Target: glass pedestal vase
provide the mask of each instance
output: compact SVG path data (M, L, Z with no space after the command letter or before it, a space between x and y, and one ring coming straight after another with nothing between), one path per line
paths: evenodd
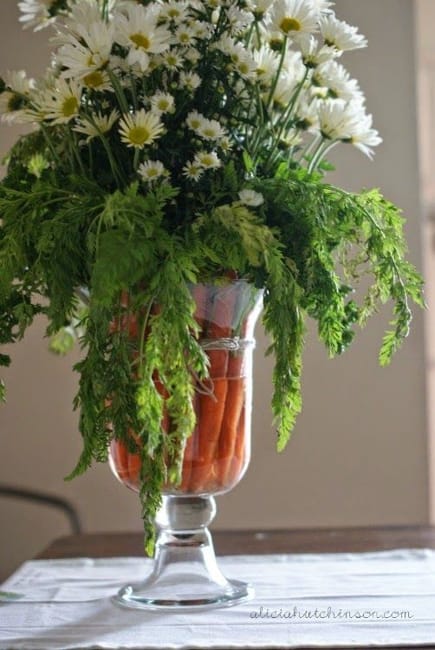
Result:
M254 591L250 585L224 576L218 567L208 526L216 514L215 496L229 491L242 479L250 459L252 395L252 352L254 347L253 330L262 306L262 293L245 281L233 281L223 286L207 285L194 285L191 290L196 303L195 317L201 328L200 341L209 359L209 378L204 382L196 382L194 404L196 416L196 427L186 442L180 486L166 485L163 491L163 504L156 517L157 537L153 569L143 581L130 584L121 589L115 600L123 606L146 609L201 609L234 605L252 596ZM113 439L110 450L110 465L116 477L125 485L136 492L140 489L140 456L129 452L123 442ZM166 420L161 426L166 433L170 432L171 422Z

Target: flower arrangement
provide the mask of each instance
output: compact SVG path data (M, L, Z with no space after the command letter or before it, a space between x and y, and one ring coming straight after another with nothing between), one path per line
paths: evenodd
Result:
M283 450L301 407L300 381L305 319L317 320L319 336L332 356L341 353L352 342L357 324L362 326L382 302L393 300L394 317L381 345L380 362L386 365L409 330L411 301L423 305L421 277L406 260L401 213L376 190L351 193L325 182L328 152L340 142L355 146L370 157L381 140L366 109L364 94L340 61L344 52L365 47L367 41L355 28L337 18L328 0L20 0L21 20L35 30L50 25L55 31L53 60L43 79L32 81L22 71L10 73L0 83L0 110L3 120L35 125L31 133L20 138L9 154L7 175L0 185L0 344L19 340L38 313L46 315L53 350L64 353L78 339L85 355L75 368L81 376L75 406L79 408L84 450L70 478L86 470L93 461L107 461L110 440L116 438L141 454L141 496L148 551L152 549L153 523L164 482L179 485L184 446L195 424L193 376L207 378L207 358L199 341L190 284L223 282L240 277L264 289L263 321L275 359L273 411L277 423L277 449ZM359 302L353 292L360 278L370 278ZM171 435L164 435L161 425L164 410L172 420ZM156 375L165 386L165 394L158 390ZM0 364L8 365L10 357L0 354Z

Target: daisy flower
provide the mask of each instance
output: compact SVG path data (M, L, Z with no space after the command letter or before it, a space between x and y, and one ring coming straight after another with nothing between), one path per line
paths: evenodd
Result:
M185 88L191 92L197 89L201 84L201 79L197 73L191 72L187 72L181 71L179 77L179 83L181 87Z
M293 128L286 132L280 139L281 144L287 147L292 147L300 145L302 141L302 137L299 130Z
M62 124L67 123L78 115L80 107L82 88L82 84L74 80L65 80L61 78L57 79L53 88L49 89L41 97L41 103L40 110L44 116L44 119L52 120L52 124Z
M318 31L318 19L319 15L318 11L310 0L276 0L272 7L270 15L271 22L273 27L288 36L294 37L303 33L310 33Z
M199 60L200 60L201 56L199 52L196 48L192 47L189 47L183 51L183 55L185 60L195 65Z
M150 99L152 110L157 113L167 113L174 112L175 108L174 98L171 94L158 91Z
M209 120L204 118L199 126L196 130L197 134L204 139L212 141L216 140L220 140L225 137L226 133L225 129L222 126L217 120Z
M372 128L372 116L365 113L363 105L359 102L354 102L346 103L341 100L323 102L319 107L319 122L322 135L326 139L351 143L368 156L371 157L373 153L371 147L379 145L382 141L377 131Z
M60 47L56 55L56 61L61 67L66 69L62 71L62 76L66 78L82 78L91 73L99 71L108 64L113 44L113 25L108 25L101 21L98 21L83 29L79 37L74 36L70 38L68 43Z
M251 80L255 79L257 67L256 62L247 51L239 56L237 61L234 64L234 68L239 74L243 78L247 80Z
M199 180L203 173L203 168L196 162L191 161L186 163L186 164L183 168L183 174L187 179L195 181Z
M350 25L343 21L338 20L334 15L329 15L322 18L320 24L320 29L326 45L340 52L362 48L367 46L367 40L363 35L358 33L358 28Z
M252 13L239 8L236 4L231 4L225 11L226 16L228 23L228 29L231 34L236 35L243 33L249 26L253 21L254 17L253 17Z
M247 8L253 13L254 17L258 20L262 20L265 14L270 8L275 0L249 0L247 4Z
M175 32L174 37L177 43L183 46L188 46L193 44L195 40L196 36L195 37L195 32L194 27L183 24L177 28Z
M332 13L332 10L330 9L335 3L328 0L312 0L312 2L317 10L321 13Z
M109 132L115 123L119 118L119 113L115 108L108 116L98 112L92 115L83 117L77 126L74 127L74 131L87 135L86 142L87 144L93 138Z
M140 149L147 145L151 144L163 131L163 126L158 115L153 112L147 112L143 109L131 114L124 115L120 122L119 131L121 136L121 140L129 147Z
M373 119L371 114L364 114L355 126L351 135L348 141L370 158L373 157L372 147L378 146L382 141L382 139L379 135L378 131L372 128Z
M213 26L208 23L209 22L193 20L191 25L194 30L195 38L202 40L208 39L212 35L213 31Z
M298 39L297 46L299 47L304 65L308 68L315 68L333 59L338 53L331 48L324 45L320 47L317 39L311 34L304 34Z
M277 54L266 45L263 45L260 49L254 51L254 58L256 65L256 73L259 80L263 82L270 83L274 80L279 66L279 58Z
M188 15L189 6L187 2L175 0L171 0L165 3L160 9L160 20L167 20L177 25L185 21Z
M115 40L122 46L129 48L129 53L128 60L132 63L139 63L142 67L144 71L148 68L149 62L149 54L161 53L169 48L171 33L165 26L158 26L157 22L159 17L159 13L160 9L158 5L151 5L147 8L140 5L129 5L127 9L127 15L118 15L116 26Z
M162 65L170 70L176 70L182 67L184 63L184 59L181 54L174 50L170 50L165 52L161 55L161 61Z
M194 158L194 163L205 169L215 169L220 167L222 163L218 156L216 152L212 151L212 152L201 151L196 154Z
M20 22L24 23L24 29L33 27L35 32L51 24L55 21L55 17L51 15L50 11L55 3L55 0L23 0L17 4L22 14L19 18Z
M205 117L196 110L189 112L186 118L186 124L191 130L196 131L199 129L206 119Z
M141 164L138 169L138 173L143 180L149 183L151 183L160 178L169 175L163 164L159 161L152 161L150 160Z
M264 198L262 194L251 189L244 189L239 192L239 197L242 203L247 206L252 207L258 207L264 203Z
M315 69L312 79L314 85L321 88L327 89L327 97L334 99L342 99L346 101L359 100L363 97L357 80L352 79L348 71L340 64L335 61L331 61Z

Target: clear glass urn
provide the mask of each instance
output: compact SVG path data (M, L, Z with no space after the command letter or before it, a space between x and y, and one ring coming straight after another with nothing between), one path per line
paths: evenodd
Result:
M205 608L233 605L250 597L253 593L251 585L223 576L217 564L212 540L208 527L217 512L214 496L230 491L243 477L250 459L252 392L252 354L255 343L253 336L254 328L262 306L262 292L241 279L221 286L209 285L194 285L191 289L196 305L195 317L201 328L201 344L209 358L209 380L197 384L194 401L197 423L185 446L181 485L165 487L162 506L156 518L158 531L153 570L143 581L127 585L118 593L117 602L128 607L155 609ZM140 459L138 455L130 453L121 441L112 441L110 451L110 465L115 476L126 486L135 491L139 491ZM170 421L162 421L164 431L170 431Z

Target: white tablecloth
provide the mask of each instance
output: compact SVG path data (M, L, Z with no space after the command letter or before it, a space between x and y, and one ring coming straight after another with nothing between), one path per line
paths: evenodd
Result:
M151 561L140 558L44 560L26 562L1 588L24 593L25 597L16 602L0 604L0 650L60 650L100 648L111 649L258 648L336 647L358 645L374 645L435 644L435 551L407 549L376 553L245 556L219 557L220 567L227 576L251 582L255 588L255 599L235 607L198 612L168 613L151 613L117 607L109 598L125 583L147 573Z

